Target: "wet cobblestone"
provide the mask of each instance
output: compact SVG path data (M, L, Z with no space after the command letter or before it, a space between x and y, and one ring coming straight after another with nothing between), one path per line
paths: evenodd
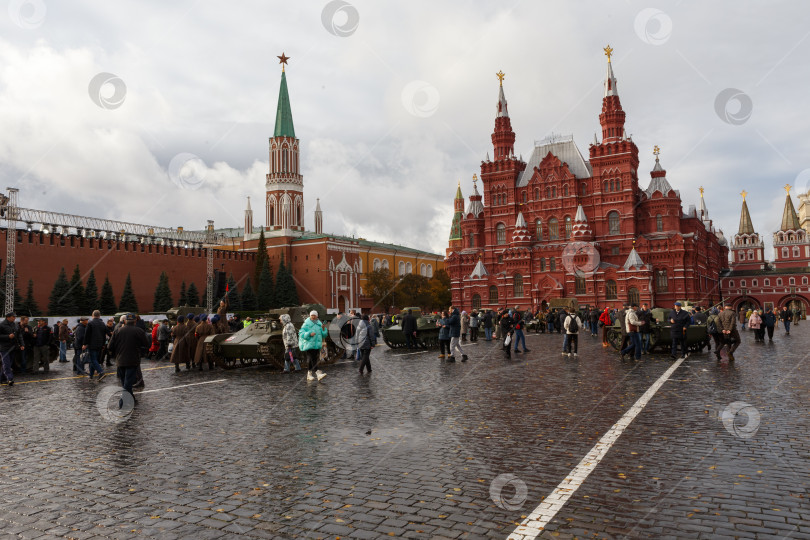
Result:
M328 369L323 383L307 383L303 374L285 375L263 369L176 373L164 364L144 363L147 387L130 419L117 424L104 419L96 407L100 390L115 383L108 378L99 383L70 377L70 364L53 364L50 375L20 376L13 388L0 387L4 435L0 443L0 535L21 538L504 538L566 477L597 441L672 364L667 354L624 363L597 340L581 336L579 359L562 358L559 335L529 335L530 352L506 361L495 343L468 344L469 363L444 364L434 351L415 353L374 349L372 375L361 377L351 361ZM708 353L693 355L672 375L565 506L551 519L541 537L810 538L810 506L807 501L810 376L805 356L810 342L801 324L790 337L778 335L774 344L757 345L746 332L735 365L718 365ZM747 402L761 415L758 430L748 439L726 428L720 417L732 402ZM495 478L509 473L526 485L525 499L508 485L495 501L490 491Z

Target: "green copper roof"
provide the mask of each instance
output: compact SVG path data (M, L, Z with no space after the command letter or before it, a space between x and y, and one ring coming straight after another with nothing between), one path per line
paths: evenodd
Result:
M781 227L780 231L794 231L800 228L798 217L789 193L786 198Z
M286 79L286 75L283 70L281 80L279 95L274 133L274 137L286 136L287 137L295 138L294 128Z
M460 183L459 183L456 194L455 199L463 199L463 196L460 187Z
M754 234L754 227L753 227L749 211L745 199L743 199L742 209L740 219L738 234Z

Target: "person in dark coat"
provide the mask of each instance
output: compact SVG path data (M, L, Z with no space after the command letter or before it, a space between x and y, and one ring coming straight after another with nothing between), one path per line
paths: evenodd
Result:
M493 313L491 310L487 310L483 317L482 322L485 334L485 341L492 341L493 325Z
M788 310L787 306L783 306L782 311L780 311L779 318L782 322L785 330L785 335L790 335L790 326L792 322L793 318L792 311Z
M677 358L676 353L680 343L681 352L681 356L685 358L688 354L686 340L686 331L692 318L685 310L681 309L681 302L675 302L674 309L670 311L669 317L671 326L671 338L672 342L671 349L671 355L673 359Z
M406 344L409 349L413 349L416 345L417 331L417 324L416 319L413 315L411 310L408 310L406 314L403 317L401 323L402 330L405 337Z
M84 365L81 358L81 354L83 346L88 322L88 317L82 316L79 321L79 323L74 330L74 340L73 344L74 350L74 364L73 369L76 374L83 375L87 374L84 369Z
M450 355L447 360L449 362L455 362L455 354L457 350L462 356L461 361L466 362L468 358L460 346L461 324L461 317L458 308L451 306L449 309L450 315L448 323L450 331Z
M2 356L2 373L9 386L13 386L14 382L14 378L12 368L12 360L14 351L18 349L24 350L24 343L15 323L16 315L13 311L6 314L5 319L0 324L0 356Z
M44 368L44 372L49 372L50 354L50 345L52 333L51 327L47 323L47 319L37 319L37 325L34 331L34 338L32 350L33 354L31 355L32 359L31 371L34 373L38 372L41 364Z
M762 324L764 328L768 335L769 342L773 342L773 337L776 321L776 316L769 306L765 311L765 312L762 316Z
M180 344L187 333L189 327L187 326L185 316L181 315L177 317L177 324L172 328L171 333L174 340L170 361L174 363L176 372L180 371L180 365L186 358ZM190 370L190 363L186 361L186 366L187 370Z
M115 332L109 344L110 353L116 358L117 375L125 392L133 395L133 386L136 382L140 365L142 350L149 347L149 340L143 330L135 326L136 319L134 314L126 314L126 324ZM123 396L119 403L119 408L123 406Z
M500 319L501 334L503 337L502 345L507 359L511 359L511 341L513 338L514 330L513 319L506 313ZM508 336L510 340L510 343L505 343Z
M373 331L370 324L368 315L363 315L357 329L357 343L360 353L360 364L359 371L360 375L363 375L364 369L367 369L370 375L372 371L370 360L370 354L372 346L372 335Z
M624 304L618 314L617 317L620 322L622 338L622 343L620 349L621 350L625 349L628 345L629 339L626 328L626 320L628 305Z
M99 375L99 379L104 375L104 371L99 362L102 349L105 345L107 334L107 326L101 319L99 310L93 312L93 319L86 325L82 345L82 351L88 352L90 366L89 371L89 378L92 380L96 371Z

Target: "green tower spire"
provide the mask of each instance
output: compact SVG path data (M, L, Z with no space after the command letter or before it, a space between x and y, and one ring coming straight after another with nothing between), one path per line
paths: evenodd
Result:
M286 75L283 66L278 102L276 120L275 124L274 137L286 136L287 137L295 138L294 128L286 79ZM282 63L285 64L288 57L285 57Z

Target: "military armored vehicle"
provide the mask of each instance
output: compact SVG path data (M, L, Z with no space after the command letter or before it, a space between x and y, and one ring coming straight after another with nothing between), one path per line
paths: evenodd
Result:
M671 334L671 325L669 315L671 308L652 308L652 316L655 321L651 326L649 351L653 352L657 349L661 352L670 352L672 343ZM689 351L694 352L701 352L710 345L710 337L707 330L707 324L692 324L686 330L686 344ZM621 349L622 335L618 318L608 332L608 341L617 351ZM687 304L684 309L691 308Z
M166 312L166 316L171 326L176 325L178 316L199 315L205 313L205 308L198 306L193 306L183 305L185 306L173 307Z
M281 314L289 315L297 331L309 315L310 311L314 310L318 312L320 320L327 326L332 317L327 317L325 307L319 304L307 304L300 306L281 308L272 310L251 324L236 333L225 333L209 336L205 339L206 355L220 366L227 368L246 366L253 364L270 365L279 368L283 367L285 349L282 337L283 325L280 320ZM344 353L342 344L335 342L328 336L321 354L321 362L332 363ZM306 354L296 348L295 352L302 366L306 366ZM330 336L337 333L330 331Z
M420 307L411 307L402 309L399 316L399 322L387 328L381 330L383 339L387 346L393 349L404 347L407 345L401 324L402 317L410 310L417 322L417 327L416 342L418 346L425 348L438 346L439 328L435 325L439 317L431 315L423 315Z

